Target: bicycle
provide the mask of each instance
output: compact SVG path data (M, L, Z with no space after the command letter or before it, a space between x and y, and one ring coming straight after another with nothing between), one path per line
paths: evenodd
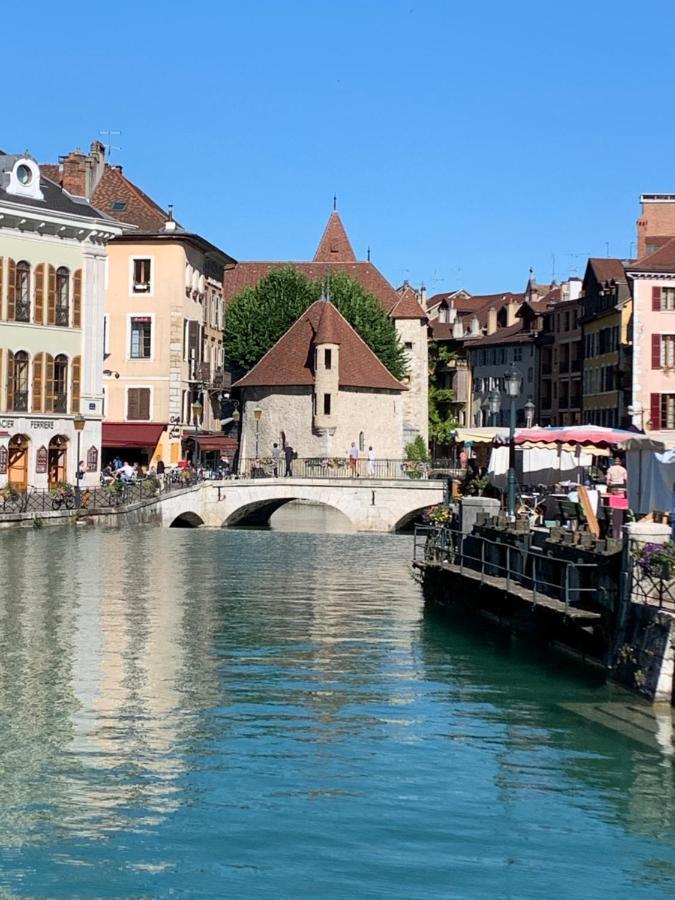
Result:
M72 488L69 486L57 490L52 499L52 509L56 511L61 509L64 507L69 510L75 509L76 499Z

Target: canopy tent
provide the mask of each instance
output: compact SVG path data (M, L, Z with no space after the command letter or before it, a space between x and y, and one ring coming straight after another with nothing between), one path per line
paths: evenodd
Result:
M455 438L458 443L491 443L496 440L503 441L508 440L509 434L509 429L501 427L477 427L473 428L460 428L455 433Z
M102 422L102 444L103 448L115 449L134 448L154 450L160 436L167 426L159 423L132 423Z
M608 455L610 449L663 451L665 447L663 442L645 434L624 430L591 425L521 429L516 432L515 444L528 447L561 446L566 449L582 446L595 455Z
M673 486L675 482L675 450L668 450L662 453L656 453L637 451L629 451L626 455L626 465L628 473L628 496L630 508L640 515L656 510L667 511L671 510Z
M586 452L574 453L557 448L527 448L522 446L515 448L519 451L516 455L516 471L519 482L534 485L544 485L549 486L563 482L579 482L582 469L592 465L592 455ZM506 490L509 453L509 446L497 446L492 449L488 470L489 482L501 490Z

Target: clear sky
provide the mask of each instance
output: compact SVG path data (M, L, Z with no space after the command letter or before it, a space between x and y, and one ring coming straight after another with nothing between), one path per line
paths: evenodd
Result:
M464 287L474 293L523 289L530 265L541 282L555 275L582 274L587 255L630 255L641 191L675 191L675 67L669 42L675 25L675 3L592 0L455 2L450 0L272 0L178 2L149 0L56 4L39 0L23 8L3 49L3 149L11 153L28 148L40 161L52 161L76 146L87 147L102 129L121 130L111 159L162 205L174 203L177 218L239 259L311 259L337 193L339 210L359 258L371 247L372 259L392 282L426 283L430 293Z

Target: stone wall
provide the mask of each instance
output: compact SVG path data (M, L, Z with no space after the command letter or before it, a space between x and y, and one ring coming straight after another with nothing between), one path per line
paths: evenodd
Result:
M406 349L409 365L406 385L408 389L403 395L403 436L404 444L412 441L419 433L428 446L428 344L426 323L418 319L398 319L395 325L401 341L404 345L411 344L412 346Z

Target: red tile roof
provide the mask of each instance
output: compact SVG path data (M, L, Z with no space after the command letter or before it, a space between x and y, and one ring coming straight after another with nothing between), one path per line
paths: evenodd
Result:
M314 256L314 262L356 262L356 257L338 213L334 210L330 216L319 245Z
M465 335L465 347L469 349L500 344L504 344L528 342L533 340L533 334L528 330L523 330L523 323L520 321L513 325L498 329L495 333L477 338L472 338Z
M341 325L336 308L332 303L325 301L323 307L320 313L320 316L314 340L315 345L330 343L331 344L340 344Z
M633 271L662 273L675 271L675 238L670 238L672 239L654 252L629 265L629 270Z
M625 274L623 260L612 258L589 258L588 264L593 270L597 280L601 283L608 281L625 281Z
M363 340L335 307L321 300L311 305L248 373L231 387L243 388L255 386L298 386L314 384L314 350L318 328L323 315L330 315L330 326L335 343L340 343L339 360L339 387L361 387L381 390L398 391L407 390L393 376ZM328 304L332 309L326 310Z

